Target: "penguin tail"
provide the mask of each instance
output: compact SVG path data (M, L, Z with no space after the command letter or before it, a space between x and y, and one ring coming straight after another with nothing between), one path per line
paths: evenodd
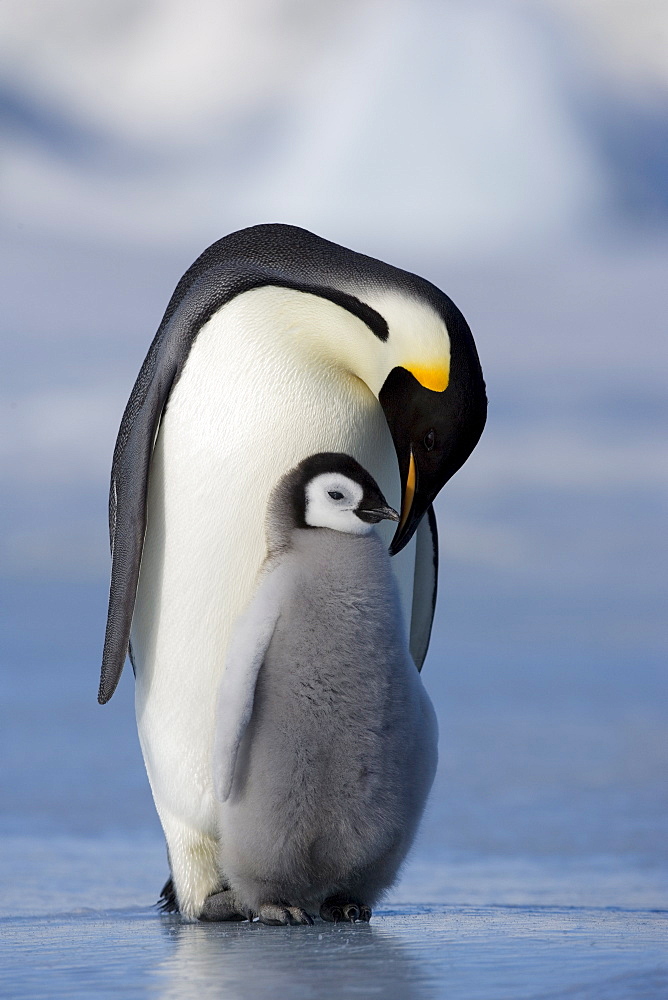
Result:
M166 882L161 891L158 901L154 904L161 913L177 913L179 909L173 882L171 876Z

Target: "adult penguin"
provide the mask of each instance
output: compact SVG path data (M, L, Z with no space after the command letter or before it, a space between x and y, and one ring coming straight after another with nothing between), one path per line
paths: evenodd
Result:
M208 897L225 887L218 865L216 811L212 774L215 699L232 624L249 601L265 553L264 514L270 492L282 475L314 452L345 452L367 468L390 503L401 511L401 521L389 543L416 666L421 667L429 641L436 589L436 528L431 501L467 459L483 431L486 414L485 387L473 339L464 317L449 298L428 281L289 225L255 226L230 235L209 247L180 279L143 364L123 416L113 458L109 511L113 571L98 701L107 702L116 688L129 647L136 678L136 708L140 742L157 810L166 836L176 906L185 916L198 918Z

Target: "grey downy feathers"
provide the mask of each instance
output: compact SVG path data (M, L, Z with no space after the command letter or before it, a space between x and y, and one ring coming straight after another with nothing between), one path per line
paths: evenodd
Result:
M398 596L387 553L372 525L383 518L398 519L369 474L350 456L327 452L309 457L280 480L269 501L267 517L268 554L254 597L235 627L218 696L213 770L218 809L221 868L230 888L207 899L203 919L237 918L255 913L266 923L308 923L315 914L328 919L369 919L371 908L395 880L413 840L435 772L437 756L437 727L434 711L409 652Z

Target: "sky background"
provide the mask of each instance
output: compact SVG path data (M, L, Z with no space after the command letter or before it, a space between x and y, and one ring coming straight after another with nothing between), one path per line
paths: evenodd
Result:
M0 368L1 563L6 783L4 827L96 833L113 826L156 826L135 743L130 670L110 707L95 705L108 587L107 490L113 442L129 391L178 278L205 246L236 228L261 222L290 222L423 275L444 289L465 313L478 345L490 399L488 426L478 449L437 500L442 556L437 624L425 671L447 739L438 801L446 803L427 827L427 839L443 827L450 846L500 850L522 800L522 838L537 852L557 843L620 848L608 820L636 809L613 794L620 781L641 790L652 830L665 800L665 703L666 278L668 259L668 8L651 0L441 0L229 0L5 1L0 7L0 325L4 362ZM608 798L592 828L578 835L564 804L588 793ZM552 840L544 834L545 816L531 819L528 790L561 790L552 809ZM495 803L497 828L470 798L474 771L482 801ZM117 781L122 792L111 808L99 790ZM551 718L560 711L563 726L550 737Z

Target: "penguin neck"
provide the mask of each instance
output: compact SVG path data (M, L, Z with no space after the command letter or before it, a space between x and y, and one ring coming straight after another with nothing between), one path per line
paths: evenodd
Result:
M389 332L388 340L383 340L361 319L344 308L315 294L275 287L261 289L275 300L271 304L275 316L285 323L284 332L303 355L311 355L316 362L360 380L377 398L387 377L394 367L402 367L414 374L419 383L432 390L441 391L447 387L450 374L450 338L443 319L426 303L383 289L351 290L358 299L381 315L387 323Z
M264 307L280 326L280 340L298 354L302 365L305 360L314 366L330 370L332 375L353 377L363 383L377 397L389 371L387 345L381 341L365 322L341 306L314 294L269 285L253 293L267 300Z
M354 379L377 399L390 371L401 366L413 373L420 383L428 388L441 391L448 385L450 366L450 338L444 322L427 303L400 295L390 290L349 288L350 293L381 315L387 322L389 337L384 341L360 318L342 306L314 293L271 285L260 286L242 295L250 299L250 315L256 319L258 332L266 350L271 352L276 346L282 354L292 354L296 372L318 371L334 377ZM259 317L271 317L270 326L265 325Z
M272 560L290 546L292 532L295 530L295 513L293 499L293 492L295 484L298 480L299 474L295 468L289 473L284 476L273 489L269 497L265 527L268 559Z

